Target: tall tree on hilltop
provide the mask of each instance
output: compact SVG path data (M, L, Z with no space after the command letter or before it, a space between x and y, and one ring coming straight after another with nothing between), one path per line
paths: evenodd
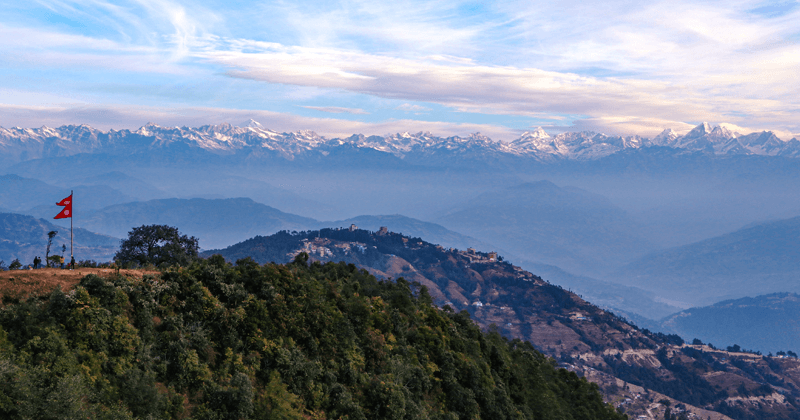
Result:
M199 246L197 237L181 235L177 228L165 225L145 225L132 229L129 233L128 239L122 241L120 249L113 258L118 264L135 263L141 265L153 264L157 266L174 264L185 265L197 258Z
M58 233L58 231L51 231L47 233L48 237L48 241L46 249L46 256L45 260L48 268L49 266L50 268L50 257L49 259L50 248L52 244L53 239Z

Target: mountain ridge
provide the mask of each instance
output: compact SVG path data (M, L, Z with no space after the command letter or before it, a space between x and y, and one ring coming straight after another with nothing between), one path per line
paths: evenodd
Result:
M279 133L252 121L243 128L226 123L196 127L164 127L151 123L134 130L115 130L101 131L84 124L34 128L0 128L0 150L4 152L6 165L32 159L73 155L81 153L105 153L116 154L185 147L200 149L219 155L242 154L256 156L270 155L289 160L308 155L324 156L344 146L387 153L404 160L425 162L437 155L452 154L468 157L476 152L502 159L530 159L543 162L558 160L593 160L625 150L658 146L723 155L734 154L800 157L800 140L783 141L769 131L756 132L745 135L734 133L722 126L711 127L708 123L700 124L682 137L669 128L652 139L635 136L611 136L590 131L566 132L551 136L540 127L509 142L495 141L478 133L463 137L456 136L442 137L426 132L389 134L383 136L355 134L345 138L327 138L309 130Z
M764 353L790 350L799 351L800 345L800 294L784 292L723 301L708 306L691 308L671 315L660 320L662 331L679 334L686 339L698 338L705 342L712 342L721 347L739 345L743 348L757 350Z
M779 292L800 292L795 280L800 270L800 252L798 248L800 229L800 216L757 224L722 235L685 245L655 252L637 259L606 278L610 281L650 290L670 299L687 302L691 306L707 305L722 300Z

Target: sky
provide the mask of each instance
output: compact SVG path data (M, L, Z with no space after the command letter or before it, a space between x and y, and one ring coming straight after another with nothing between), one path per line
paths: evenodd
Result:
M239 126L251 118L276 131L312 130L327 136L428 131L441 137L479 132L497 140L513 140L523 132L541 126L551 133L588 130L612 134L652 136L669 127L681 133L700 123L723 124L743 134L770 129L785 141L800 134L800 7L799 1L619 1L587 2L353 1L75 0L0 0L0 127L31 127L88 124L101 129L134 129L151 122L164 126L196 126L226 122Z

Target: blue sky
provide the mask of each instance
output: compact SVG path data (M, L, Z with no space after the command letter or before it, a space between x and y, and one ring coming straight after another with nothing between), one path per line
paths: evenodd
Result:
M237 124L252 118L278 131L313 130L329 136L427 130L439 135L463 135L478 131L497 139L510 140L539 125L551 132L581 130L651 136L668 127L683 132L700 122L724 123L741 132L770 129L786 140L800 133L800 4L796 2L730 1L719 2L633 1L577 2L454 2L404 1L282 2L125 0L0 1L0 125L31 127L81 122L105 129L137 128L146 123L193 126L226 122Z

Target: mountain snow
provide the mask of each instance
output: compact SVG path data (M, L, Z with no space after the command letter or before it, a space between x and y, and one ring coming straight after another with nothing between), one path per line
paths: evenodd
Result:
M281 133L270 130L251 119L236 127L227 123L197 127L164 127L149 123L135 131L125 130L103 132L86 125L67 125L56 128L0 128L0 160L11 162L40 158L74 155L80 153L130 153L177 147L197 148L223 155L245 152L255 157L270 153L290 160L301 154L316 152L327 155L337 148L345 147L368 149L391 154L402 159L412 156L422 160L458 156L462 158L477 157L518 157L544 161L567 159L574 160L593 160L625 150L656 146L721 155L743 154L748 155L781 156L800 158L800 141L794 139L785 143L769 131L741 135L721 126L712 127L707 123L702 123L683 136L668 128L651 139L634 136L612 136L588 131L562 133L552 136L539 127L510 142L499 142L477 133L464 137L438 137L429 132L399 133L380 136L366 136L359 134L344 138L328 139L312 131Z

